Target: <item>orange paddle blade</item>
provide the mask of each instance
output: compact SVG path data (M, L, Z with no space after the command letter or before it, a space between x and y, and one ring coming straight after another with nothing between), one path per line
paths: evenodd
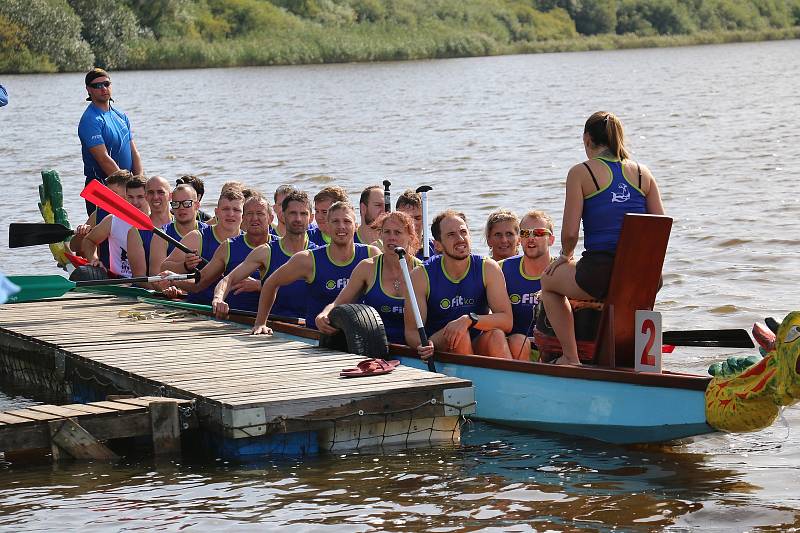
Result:
M91 202L135 227L144 230L154 230L154 225L148 215L142 212L97 180L92 180L84 189L80 194L80 196Z

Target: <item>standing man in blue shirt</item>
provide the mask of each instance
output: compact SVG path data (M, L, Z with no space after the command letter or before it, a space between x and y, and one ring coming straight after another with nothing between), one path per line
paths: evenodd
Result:
M87 101L91 102L83 114L78 127L78 133L81 143L86 185L93 179L104 183L107 176L122 169L130 170L133 175L143 174L140 157L134 142L129 119L122 111L112 107L112 93L110 76L104 69L94 68L84 77L88 94ZM86 204L89 215L95 208L87 200Z

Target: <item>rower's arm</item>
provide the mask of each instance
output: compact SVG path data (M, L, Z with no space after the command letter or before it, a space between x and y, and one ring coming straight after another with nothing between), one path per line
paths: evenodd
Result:
M143 175L144 173L139 152L133 139L131 139L130 144L131 151L132 155L132 166L131 171L133 175Z
M163 262L159 271L164 271L169 270L178 273L188 273L188 270L183 266L186 259L186 254L176 246L167 258ZM199 231L193 230L184 237L180 242L192 250L198 250L202 238Z
M75 228L75 234L69 242L69 247L74 253L80 254L81 252L82 243L87 233L82 233L83 228L93 228L96 224L96 216L97 211L95 210L88 218L85 223Z
M107 216L85 236L81 245L81 255L86 258L92 261L97 259L97 246L108 239L111 230L112 216Z
M200 271L200 282L195 282L190 280L174 282L174 285L183 290L190 292L199 292L216 283L224 273L226 265L227 248L223 242L217 249L211 259Z
M513 326L513 317L512 306L508 295L504 276L500 267L496 262L489 258L486 258L483 265L486 282L487 301L491 314L479 315L479 321L475 328L481 330L500 329L506 333L510 332Z
M641 169L643 174L649 178L649 187L646 196L646 206L648 214L659 215L664 215L665 213L659 188L656 181L648 168L642 165Z
M329 334L335 333L336 329L331 326L328 316L333 308L339 305L347 304L358 301L366 291L373 272L374 264L372 259L364 259L355 267L347 284L337 296L335 300L324 307L322 311L315 317L316 326L322 333ZM376 280L377 284L381 280Z
M582 173L587 171L582 165L577 165L570 170L567 178L565 203L562 223L561 238L561 250L565 258L571 258L578 243L583 204Z
M126 250L131 269L132 277L140 277L148 275L147 268L148 268L146 260L144 248L140 233L137 228L131 227L128 232ZM148 283L138 283L135 285L147 288L152 288L152 285Z
M270 260L271 250L268 244L264 244L252 250L241 264L235 267L230 273L225 276L218 282L214 291L214 300L224 301L228 294L232 286L250 276L255 270L266 270Z
M412 285L414 289L415 297L423 324L425 324L427 317L427 277L424 270L421 266L414 269L411 274ZM421 341L410 300L406 294L404 306L404 320L405 338L406 344L412 347L418 347L421 343Z
M166 258L168 246L167 241L154 234L153 238L151 239L150 248L149 271L154 273L162 271L162 266Z
M305 250L294 254L286 263L276 270L266 279L261 291L259 301L258 312L254 326L254 332L265 326L272 307L274 304L278 288L289 284L300 279L310 280L313 272L313 262L310 250Z

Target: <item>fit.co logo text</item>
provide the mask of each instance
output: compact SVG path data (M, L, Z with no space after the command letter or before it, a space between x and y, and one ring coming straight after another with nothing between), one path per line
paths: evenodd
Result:
M389 313L399 314L403 314L403 306L396 306L382 305L380 309L382 313L390 314Z
M461 307L469 305L474 305L475 301L473 298L465 298L460 295L454 297L450 299L445 298L440 301L440 308L444 310L457 307Z
M341 290L347 285L349 278L341 278L337 280L328 280L325 284L326 289L331 290L337 289Z
M526 293L521 295L517 294L511 294L509 298L512 304L512 305L525 304L535 305L538 303L538 299L536 297L536 293Z

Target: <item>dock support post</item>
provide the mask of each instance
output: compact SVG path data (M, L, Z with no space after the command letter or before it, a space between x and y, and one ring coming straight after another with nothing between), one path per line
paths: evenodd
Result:
M181 452L181 430L178 404L174 401L154 401L149 404L154 452L155 456L179 456Z
M91 434L78 424L76 420L72 418L62 420L50 421L49 426L51 441L51 449L54 462L61 460L65 454L76 459L91 459L103 461L118 461L118 456L102 443L95 439Z

